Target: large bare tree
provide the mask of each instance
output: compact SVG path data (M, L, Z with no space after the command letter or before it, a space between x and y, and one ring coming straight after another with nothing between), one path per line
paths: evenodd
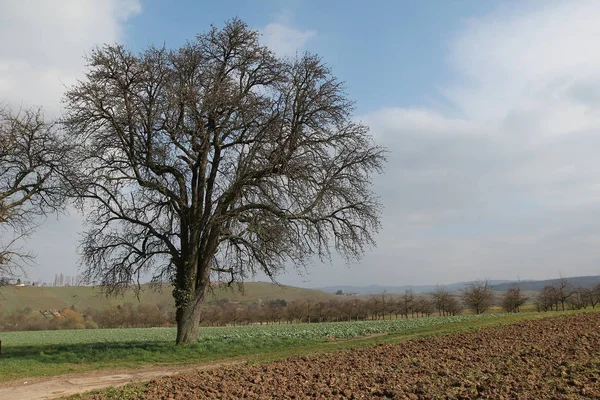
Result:
M222 29L214 28L178 49L150 48L138 55L117 44L94 49L88 56L89 69L84 79L67 91L65 125L75 140L83 143L78 163L82 168L76 191L85 204L88 225L82 249L88 277L114 291L149 273L156 281L171 281L177 310L177 344L197 341L201 305L211 280L240 281L260 270L273 278L287 263L301 268L314 257L328 258L334 250L350 259L358 258L373 241L373 233L378 229L380 206L370 189L372 174L381 172L385 151L374 144L366 126L352 120L353 106L344 93L344 87L317 56L308 54L291 59L281 59L259 44L259 35L239 20L228 21Z
M69 175L70 164L68 160L70 149L56 125L45 121L41 109L22 109L16 113L7 106L0 106L0 276L6 278L14 276L33 255L22 248L23 241L39 224L48 213L62 209L65 197L64 181Z

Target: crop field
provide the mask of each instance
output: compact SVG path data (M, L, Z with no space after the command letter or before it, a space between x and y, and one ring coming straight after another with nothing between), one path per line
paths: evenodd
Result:
M342 399L379 398L406 399L505 399L509 398L532 399L600 399L600 313L581 313L522 321L517 323L418 339L398 343L352 349L339 352L294 357L265 364L232 366L183 374L78 397L89 400L112 399L199 399L208 398L231 399L302 399L307 398Z
M377 334L387 333L401 337L417 334L446 333L455 330L506 322L527 316L489 315L383 320L352 322L240 326L236 327L213 327L201 328L198 343L190 346L174 346L176 329L166 328L74 330L0 333L3 350L0 366L0 382L33 375L50 375L106 368L129 368L152 364L192 364L226 359L275 358L306 352L323 350L319 346L327 346L328 350L353 338L367 339Z
M288 324L212 327L202 327L199 336L200 342L255 339L261 337L311 339L328 338L350 338L378 333L398 332L445 324L463 322L475 319L481 319L497 317L499 315L481 315L479 316L460 316L425 318L397 319L305 324ZM76 344L146 342L170 342L175 340L176 328L130 328L124 329L66 330L18 332L8 332L0 334L5 346L47 345Z

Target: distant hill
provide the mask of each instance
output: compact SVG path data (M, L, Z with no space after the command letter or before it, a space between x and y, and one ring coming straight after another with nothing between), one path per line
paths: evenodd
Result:
M538 291L542 289L546 286L553 286L559 283L560 279L551 279L549 280L511 282L493 285L492 289L496 291L505 291L512 286L518 284L522 291ZM580 276L578 277L573 277L567 278L569 284L578 287L583 287L588 288L600 283L600 276Z
M174 305L170 286L164 286L161 291L156 291L148 287L143 287L138 299L133 290L129 290L122 296L108 298L100 292L98 288L90 287L56 287L6 286L0 288L0 313L10 312L28 307L33 310L62 309L73 306L80 311L89 308L100 310L112 305L148 303L160 305L168 309L172 309ZM228 300L248 304L261 300L265 301L279 299L283 299L289 302L294 300L308 298L315 301L324 301L341 297L319 290L280 285L264 282L249 282L244 285L244 291L241 292L234 287L228 288L224 286L215 287L213 292L207 294L207 302L222 300Z
M368 294L380 294L384 292L388 294L400 294L410 287L414 293L429 293L436 290L437 285L391 286L374 285L358 286L333 286L319 287L315 289L330 293L334 293L341 290L345 293ZM549 280L541 280L537 281L533 280L525 281L497 280L490 280L489 283L494 291L505 291L510 287L518 283L521 289L525 291L540 291L544 286L557 284L560 279L551 279ZM600 276L581 276L575 277L567 278L570 284L574 286L590 287L600 283ZM443 285L448 291L455 292L460 290L473 281L459 282L446 285Z
M406 289L411 288L414 293L428 293L436 290L437 285L388 286L376 285L369 285L367 286L333 286L319 287L315 289L324 291L330 293L334 293L341 290L345 293L370 294L380 294L384 292L388 294L399 294L404 293ZM452 292L460 290L473 281L467 282L460 282L444 285L445 289ZM507 283L512 281L504 280L490 280L490 285L498 285Z
M122 296L108 298L100 292L98 288L88 287L56 287L6 286L0 288L0 313L10 312L28 307L34 310L63 309L73 306L80 311L89 308L100 310L112 305L151 303L172 309L174 305L170 286L163 287L161 291L156 291L146 286L142 290L138 299L133 290L129 290ZM226 300L248 304L256 302L260 299L264 301L283 299L289 302L295 300L308 298L314 301L322 301L348 299L348 297L333 294L341 289L345 294L355 293L360 295L379 294L401 294L410 286L387 286L379 285L357 286L330 286L311 289L280 285L264 282L249 282L244 285L244 291L220 286L215 287L213 292L207 295L207 302ZM536 281L522 281L518 283L523 291L540 291L544 286L556 284L559 279ZM600 276L568 277L569 282L574 286L590 287L600 283ZM492 290L503 291L518 282L503 280L491 280ZM435 291L437 285L416 285L411 287L414 293L427 293ZM456 293L471 282L459 282L443 286L448 290Z

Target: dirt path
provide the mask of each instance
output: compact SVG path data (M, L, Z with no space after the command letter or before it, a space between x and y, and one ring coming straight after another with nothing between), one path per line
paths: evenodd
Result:
M156 378L175 375L184 372L191 372L242 363L240 361L218 363L189 366L179 366L128 370L96 371L78 374L71 374L45 378L26 378L14 381L0 383L0 400L29 400L52 399L86 392L99 389L122 386L129 383L151 380Z

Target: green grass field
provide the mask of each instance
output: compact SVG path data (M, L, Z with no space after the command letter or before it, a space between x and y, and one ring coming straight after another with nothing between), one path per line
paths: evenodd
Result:
M134 368L151 365L197 364L229 360L247 360L259 362L300 354L323 351L335 351L343 348L398 341L423 336L448 333L494 325L510 323L529 318L539 318L559 315L563 313L527 313L512 315L492 315L370 321L335 323L251 326L237 327L201 328L199 343L187 346L174 346L175 330L168 328L86 330L0 333L3 350L0 366L0 381L4 381L31 376L56 375L65 373L108 368Z

